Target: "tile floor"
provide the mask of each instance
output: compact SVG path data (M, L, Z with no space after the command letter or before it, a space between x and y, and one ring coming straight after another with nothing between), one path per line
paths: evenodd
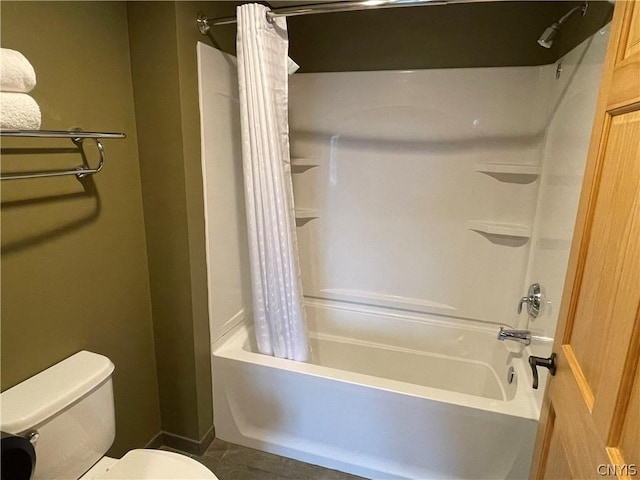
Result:
M352 475L263 452L229 443L216 439L202 456L190 455L209 468L221 480L363 480L362 478ZM171 450L165 447L161 448Z

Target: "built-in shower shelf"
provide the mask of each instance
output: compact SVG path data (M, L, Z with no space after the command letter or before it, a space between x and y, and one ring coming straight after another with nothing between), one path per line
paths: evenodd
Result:
M310 219L317 218L318 216L318 212L316 209L300 208L295 208L295 218L298 219Z
M295 222L297 227L301 227L305 225L309 222L313 220L318 218L318 212L316 209L300 208L295 208Z
M476 171L481 173L494 174L521 175L537 176L540 172L540 165L522 164L510 164L488 163L478 163L476 166Z
M316 159L311 158L291 157L291 172L295 174L298 173L303 173L310 169L314 168L319 166L319 165Z
M531 228L527 226L519 224L511 224L499 223L484 221L477 221L469 221L467 225L468 229L489 235L514 237L523 238L529 238L531 235Z

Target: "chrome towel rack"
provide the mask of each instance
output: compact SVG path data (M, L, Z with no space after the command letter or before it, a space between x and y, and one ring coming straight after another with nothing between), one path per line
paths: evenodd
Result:
M82 151L84 140L89 139L94 141L99 153L99 160L98 165L94 168L88 168L83 165L77 167L71 170L62 170L16 173L9 173L0 175L0 180L11 180L39 178L74 175L79 179L95 174L101 171L105 162L105 154L103 146L99 139L122 139L127 137L124 133L110 132L89 132L79 129L75 129L66 131L48 130L12 130L2 129L0 132L0 137L21 137L44 138L69 138Z

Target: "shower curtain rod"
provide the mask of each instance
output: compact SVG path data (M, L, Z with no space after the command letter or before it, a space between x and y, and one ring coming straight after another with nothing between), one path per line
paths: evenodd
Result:
M491 1L489 0L362 0L358 1L342 1L327 3L321 3L304 5L274 9L267 12L267 18L296 16L316 14L388 8L423 6L444 5L454 3L465 3L477 1ZM212 26L232 24L237 22L236 16L211 18L202 15L197 18L198 28L202 34L206 34Z

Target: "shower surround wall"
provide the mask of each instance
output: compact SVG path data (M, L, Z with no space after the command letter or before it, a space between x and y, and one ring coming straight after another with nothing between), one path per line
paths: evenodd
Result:
M515 304L521 296L529 252L529 239L534 219L540 167L546 126L546 90L541 79L547 67L487 68L303 74L292 76L290 90L290 119L292 135L292 162L319 165L294 174L294 188L297 208L313 212L316 217L298 228L305 296L410 310L494 323L516 324Z
M556 64L528 67L296 74L290 78L290 116L294 186L304 290L307 297L359 303L528 328L541 337L553 337L595 104L608 35L607 27L561 58L563 73L556 79ZM203 166L207 235L211 344L242 320L250 320L251 307L242 178L235 58L199 43ZM547 303L539 319L529 322L525 314L518 316L514 308L529 284L538 281L545 287ZM551 344L534 342L535 353L544 354Z
M313 213L314 220L302 222L298 229L305 296L416 311L531 329L534 335L533 354L548 356L556 326L599 85L608 38L608 25L551 65L531 67L299 74L291 78L292 162L318 167L294 170L294 187L297 209ZM537 320L516 313L516 303L534 281L543 285L544 307Z
M252 305L247 230L244 197L240 131L240 118L236 58L202 43L198 43L197 47L202 135L202 163L206 234L207 269L208 277L210 337L212 344L239 323L251 318Z
M497 323L529 328L542 337L553 335L571 235L607 35L597 35L562 58L564 73L556 80L556 66L381 72L302 74L291 77L292 168L303 279L314 357L309 365L254 353L250 314L244 288L246 245L237 246L244 234L234 60L209 47L199 46L210 299L216 432L224 440L375 478L523 478L527 473L543 388L533 392L530 368L523 361L530 354L549 355L550 341L537 337L530 347L496 340ZM464 375L506 382L508 367L515 367L517 393L482 405L482 396L427 379L423 372L459 381ZM516 315L515 306L531 280L543 283L551 303L535 321ZM475 350L491 357L495 364L468 357ZM490 373L486 378L469 372L481 365ZM477 442L469 434L469 427L484 434ZM479 451L501 452L499 462ZM463 368L458 374L443 358ZM476 331L486 342L468 337ZM489 439L510 440L504 445Z
M534 228L531 244L531 253L527 276L528 283L539 282L544 288L545 306L538 317L528 324L534 334L553 337L555 331L563 289L581 188L605 53L609 36L608 25L570 52L555 64L562 63L560 78L555 78L555 65L546 74L546 81L552 94L548 107L549 126L547 131ZM550 343L545 350L534 353L546 357L552 352Z

